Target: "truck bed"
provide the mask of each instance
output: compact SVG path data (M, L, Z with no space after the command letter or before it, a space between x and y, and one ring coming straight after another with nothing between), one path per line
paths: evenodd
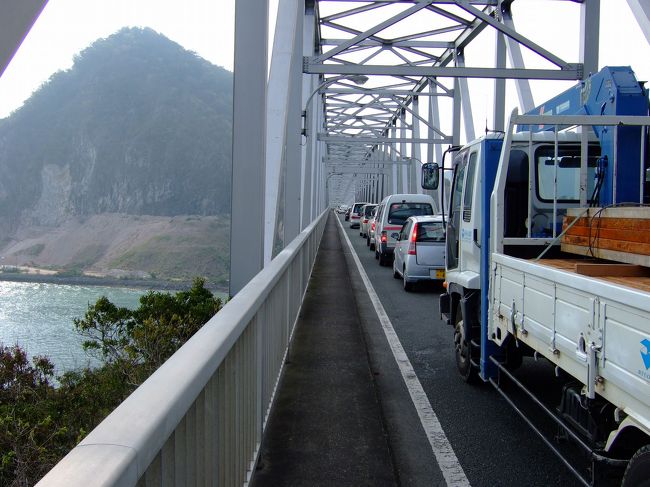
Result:
M509 334L529 346L586 385L590 383L596 392L621 409L650 433L650 368L646 367L648 350L646 346L650 337L650 276L587 276L576 272L577 264L589 264L583 259L551 259L532 261L495 253L491 255L490 297L489 335L498 343L502 343ZM590 375L589 346L592 342L597 350Z
M580 272L579 266L585 264L590 264L594 266L608 267L610 272L603 275L595 276L589 276L598 279L617 285L624 286L650 293L650 269L644 268L647 275L620 275L625 274L624 269L632 269L641 271L640 266L614 265L598 260L572 259L541 259L536 262L540 265L547 266L576 274L586 275Z

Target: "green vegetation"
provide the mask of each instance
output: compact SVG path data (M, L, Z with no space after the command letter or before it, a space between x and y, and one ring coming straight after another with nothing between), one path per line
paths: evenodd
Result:
M202 279L196 279L191 289L173 294L152 291L140 298L140 307L135 310L117 307L104 297L89 307L84 317L73 321L77 330L85 339L83 348L103 360L103 367L69 372L57 378L59 385L55 387L54 367L47 357L34 357L30 363L24 351L18 347L0 347L0 485L27 486L36 482L141 383L181 346L222 307L222 302L206 288Z
M133 247L119 257L108 263L110 268L130 270L146 269L161 279L189 279L193 276L200 275L214 283L227 281L229 264L228 260L225 256L229 256L229 237L225 224L216 226L210 225L208 229L193 220L192 224L197 224L197 228L193 231L188 227L186 222L179 228L186 233L177 233L155 236L142 244Z
M93 264L97 261L103 256L107 249L107 245L96 244L92 244L85 247L77 253L74 257L74 261L78 267L82 268Z
M32 246L22 251L23 256L24 255L31 256L35 257L41 254L45 247L45 245L41 243Z

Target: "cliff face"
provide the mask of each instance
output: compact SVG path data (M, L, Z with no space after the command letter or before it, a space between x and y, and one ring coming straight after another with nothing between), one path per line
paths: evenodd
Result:
M57 73L35 93L25 105L0 123L0 228L5 234L21 225L57 225L72 217L82 217L104 213L168 216L183 215L220 215L229 212L231 171L232 74L212 65L150 29L125 29L110 37L96 42L80 54L70 70Z

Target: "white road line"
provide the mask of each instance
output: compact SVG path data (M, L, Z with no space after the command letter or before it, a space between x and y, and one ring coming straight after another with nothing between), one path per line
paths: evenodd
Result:
M338 217L336 219L352 255L378 317L384 332L418 415L433 452L448 487L460 487L471 486L452 448L413 368L393 327L391 322L362 265Z

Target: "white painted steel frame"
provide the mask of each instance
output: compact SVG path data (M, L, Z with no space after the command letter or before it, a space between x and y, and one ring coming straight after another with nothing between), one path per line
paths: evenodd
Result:
M386 0L341 2L337 0L320 0L315 2L319 29L319 52L304 58L303 72L322 76L367 75L373 87L347 88L335 86L323 91L325 126L318 139L325 144L327 154L339 154L355 151L355 160L360 148L365 150L365 157L370 159L379 143L389 147L400 144L399 153L404 157L415 154L419 144L427 144L427 160L433 160L434 149L439 159L442 152L435 144L459 144L462 113L468 142L475 137L467 78L495 78L495 104L493 130L503 130L505 123L505 79L514 79L522 111L531 109L534 103L528 79L563 80L581 80L598 60L598 51L591 48L598 38L599 0L581 3L581 50L579 62L568 62L520 33L516 30L508 2L502 0L488 1L456 0ZM487 28L497 33L497 54L495 68L465 66L463 50ZM453 97L452 132L448 137L441 130L434 97L444 94ZM430 25L430 30L396 34L391 29L397 24L404 25L417 17L422 21L426 15L444 19L445 25L423 22L418 25ZM429 96L428 115L423 122L429 129L425 139L419 136L419 110L413 110L413 100L420 96ZM396 168L388 186L394 190L404 190L407 182L409 191L419 191L413 185L413 165L408 176ZM527 69L524 64L521 46L554 67ZM376 14L377 22L369 24L356 20L369 13ZM446 87L438 78L453 78L454 88ZM408 115L408 123L403 120L404 110ZM510 67L506 63L506 56L510 56ZM400 135L394 128L397 121ZM426 90L427 85L437 87Z
M18 1L5 1L0 4L0 77L2 75L28 33L47 4L47 0L22 0Z
M237 0L235 20L235 43L233 101L233 130L230 265L230 294L235 295L264 267L265 203L267 184L265 180L266 166L266 119L268 16L268 0Z
M114 486L245 485L254 469L264 428L319 246L328 213L324 212L257 275L218 313L39 482L39 486L86 487L92 485Z

